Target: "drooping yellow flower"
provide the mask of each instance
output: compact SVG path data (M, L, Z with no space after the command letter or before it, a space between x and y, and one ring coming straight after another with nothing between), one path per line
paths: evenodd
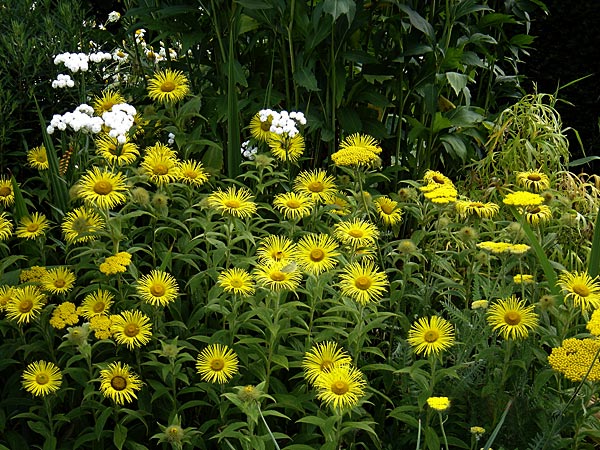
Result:
M104 226L104 222L100 215L84 206L76 209L66 214L61 227L63 234L67 243L71 244L88 242L95 239L98 232L102 230Z
M141 347L149 342L152 335L152 326L148 317L139 311L127 311L127 310L111 319L112 323L110 331L115 340L120 344L125 344L130 350Z
M233 268L224 271L219 274L218 281L219 285L223 287L224 291L244 296L249 296L253 294L255 290L252 276L246 270L238 268Z
M48 222L45 215L40 213L35 212L30 216L22 217L19 222L19 226L17 228L15 233L17 237L28 239L34 239L44 235L45 231L49 226Z
M13 295L6 305L5 310L8 318L12 320L16 320L19 325L23 323L28 323L38 316L46 302L46 298L44 294L40 292L38 288L34 286L27 286L20 288L15 288Z
M0 215L0 241L9 239L12 235L13 229L13 223L9 220L8 215L3 211Z
M376 301L382 298L389 284L388 280L384 272L380 272L373 262L367 260L362 262L355 262L346 266L340 276L340 287L343 295L349 296L355 300L360 304L365 305L370 302Z
M202 379L206 382L223 384L230 380L238 371L238 358L235 352L225 345L219 344L212 344L201 351L197 358L196 364L196 368Z
M360 400L363 396L365 391L366 383L363 373L358 369L350 365L343 365L334 368L328 372L324 372L316 379L315 384L318 390L318 398L326 404L337 410L342 410L351 408L357 405Z
M99 288L97 291L87 294L84 299L80 307L79 311L82 316L87 319L90 319L95 316L108 314L109 310L113 303L114 297L110 292Z
M354 249L369 247L375 245L376 240L379 236L379 232L375 225L367 221L359 219L354 219L354 220L339 222L334 227L334 236L339 239L341 243L348 245Z
M112 137L106 133L102 133L95 139L96 153L107 161L110 165L123 166L131 164L136 161L136 160L139 155L139 150L136 144L128 140L124 143L119 143L116 137Z
M256 212L256 204L254 203L252 194L248 189L243 187L238 189L234 186L227 188L227 191L218 190L210 195L208 198L208 203L210 207L217 209L220 213L224 215L226 214L241 218L247 218L253 216Z
M49 164L45 146L43 145L30 149L27 153L27 160L30 166L38 170L46 170L49 168Z
M98 167L93 167L80 179L78 194L86 203L109 209L113 208L124 203L127 197L122 192L127 190L127 186L125 182L125 176L120 172L115 173Z
M192 186L200 186L207 182L209 178L209 174L204 170L202 163L196 161L190 160L185 160L179 165L180 179L181 181Z
M293 163L297 162L304 152L305 146L305 142L303 137L299 133L292 136L285 134L281 134L271 133L271 134L267 142L272 154L278 159L283 162L289 161L289 162Z
M125 103L125 99L118 91L111 89L107 89L99 96L95 96L92 104L94 111L97 116L101 116L105 112L111 111L111 110L114 105Z
M442 186L454 186L453 182L445 175L438 171L431 170L427 170L423 177L423 181L428 185L425 187L421 187L420 190L426 192Z
M402 211L399 207L397 202L386 196L378 197L374 202L375 208L380 218L386 226L391 226L396 225L402 221Z
M550 208L545 205L539 205L537 206L531 206L521 209L521 213L524 214L526 221L530 224L535 226L549 221L552 217L552 213Z
M152 78L148 82L148 95L152 100L156 100L162 103L175 103L183 99L189 92L189 82L186 76L181 71L177 70L165 69L156 72Z
M544 190L550 188L550 182L549 177L538 169L535 170L520 172L517 173L517 184L531 190L536 193Z
M294 191L310 196L315 203L323 203L328 201L335 195L337 191L334 179L332 176L327 174L325 170L317 169L318 170L304 171L300 172L294 181Z
M68 269L64 267L57 267L47 271L41 282L44 289L53 293L58 294L65 293L72 289L75 283L75 275Z
M553 370L561 373L568 379L575 382L581 382L585 376L587 381L594 382L600 381L600 363L597 358L597 354L600 349L600 340L596 339L582 339L570 338L563 341L560 347L553 348L551 353L548 357L548 361Z
M180 178L180 163L177 158L175 152L161 143L158 143L153 146L146 148L145 154L140 166L145 174L149 177L150 181L159 186L174 182Z
M434 354L436 355L449 348L454 344L455 340L454 333L454 329L451 323L441 317L435 316L428 318L420 318L417 322L412 325L408 335L408 342L414 349L415 353L427 356Z
M293 192L289 192L276 195L274 199L273 204L277 210L279 210L283 215L285 219L291 219L295 220L310 215L313 208L314 204L310 196Z
M438 412L443 412L447 410L450 406L450 400L446 397L430 397L427 399L427 403L430 408Z
M570 299L575 307L579 307L583 310L596 309L600 307L600 277L597 276L593 278L586 272L571 272L565 271L559 275L558 286L562 288L566 299Z
M305 378L309 384L314 385L318 377L324 373L330 372L333 368L352 364L352 360L345 350L338 348L337 342L327 341L328 342L319 343L313 346L310 351L305 353L302 363L305 373Z
M137 285L137 293L144 301L155 306L165 306L173 301L177 298L179 290L177 282L173 276L166 272L157 269L152 271L149 275L146 275L139 279Z
M59 389L62 383L62 374L57 366L51 362L50 363L42 360L29 364L24 371L22 375L22 384L25 389L26 390L35 396L42 396L42 397L55 392Z
M296 261L303 270L314 275L318 275L333 268L337 263L336 257L340 255L336 241L330 236L323 234L312 234L302 237L296 246Z
M277 235L270 235L262 240L259 245L256 254L260 262L268 262L272 261L279 262L285 262L296 259L296 244L286 237Z
M523 339L527 337L530 331L536 328L538 324L538 316L534 311L534 305L525 306L525 300L519 300L512 295L511 297L498 301L491 306L488 311L487 320L494 330L498 330L500 335L505 339Z
M11 180L4 177L5 176L0 176L0 203L4 205L5 207L10 206L14 203L15 199L14 195L13 186Z
M460 217L467 217L473 215L481 218L485 218L489 219L499 212L499 206L492 202L487 202L487 203L462 200L458 200L453 204Z
M143 384L138 375L135 374L128 365L120 362L110 363L107 368L100 371L100 389L105 398L109 398L119 405L122 405L130 402L137 398L136 391L141 390Z
M298 286L301 280L302 276L295 262L290 262L264 261L255 268L254 275L257 282L262 285L273 291L288 290L295 290Z
M381 147L380 147L378 142L371 136L363 134L358 133L354 133L346 137L340 144L340 149L353 148L359 149L379 155L382 151Z
M503 200L503 204L519 207L525 207L541 205L545 199L541 195L529 192L523 191L518 191L511 193L507 194Z

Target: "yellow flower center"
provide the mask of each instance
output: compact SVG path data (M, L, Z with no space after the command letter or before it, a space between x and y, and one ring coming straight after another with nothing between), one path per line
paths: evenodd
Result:
M315 262L319 262L323 260L325 256L325 252L322 249L318 248L313 248L310 253L310 257L311 261Z
M270 276L271 280L281 282L279 281L284 281L286 278L285 274L283 272L279 271L275 271L270 274Z
M591 294L591 290L590 289L586 284L582 283L574 283L572 287L572 291L576 294L582 297L586 297L590 295Z
M439 338L439 332L435 330L431 329L427 331L426 331L423 336L424 341L428 343L432 343L436 342Z
M359 289L363 290L367 290L371 287L372 283L372 281L369 276L367 276L363 275L359 276L355 279L355 286Z
M359 229L352 229L348 231L348 233L349 235L354 238L361 238L365 235L364 234L363 230Z
M309 183L308 182L307 189L312 192L315 193L323 192L324 188L324 186L322 182L318 181L313 181Z
M346 394L349 390L349 385L347 382L340 380L334 382L331 386L331 390L334 394L338 395L342 395Z
M127 381L124 377L117 375L112 378L110 383L112 388L117 391L121 391L124 390L127 386Z
M78 218L73 221L71 225L72 231L73 231L78 234L81 234L87 232L91 229L91 223L85 218Z
M0 196L5 197L12 195L12 191L11 187L7 186L4 186L0 187Z
M42 154L38 154L35 156L35 160L40 163L44 163L48 161L47 160L46 155Z
M198 173L192 170L188 170L184 171L184 176L191 179L194 179L198 177Z
M94 192L99 195L107 195L112 192L113 188L112 184L109 182L105 180L101 180L96 182L93 188Z
M514 326L518 325L521 321L521 315L519 312L515 311L509 311L505 313L504 318L504 322L509 325Z
M264 122L261 122L260 129L265 132L270 131L271 123L271 122L272 121L268 120Z
M295 209L299 208L301 205L301 204L298 200L294 199L291 199L287 201L286 205L288 208Z
M49 376L45 373L38 373L35 378L36 383L40 385L44 385L48 383L50 380L49 381Z
M272 253L272 258L277 261L279 261L284 258L285 255L284 254L282 251L276 251Z
M237 278L234 278L230 280L230 285L234 288L239 288L243 286L243 282L241 279Z
M31 223L26 226L26 230L31 233L37 232L39 228L39 224L35 223Z
M62 288L66 285L66 281L63 279L56 279L53 284L57 288Z
M168 173L168 168L165 164L159 163L153 167L153 170L154 174L159 175L164 175Z
M167 80L161 84L160 89L163 92L172 92L176 87L175 83L173 81Z
M211 370L216 371L220 371L224 369L225 363L223 359L221 358L215 358L210 361L210 366Z
M536 214L540 213L541 209L540 208L536 206L537 207L530 208L528 212L530 213L528 214Z
M392 214L394 209L394 208L391 204L383 203L385 204L380 204L380 207L383 212L388 215Z
M237 209L241 206L241 202L239 200L235 199L229 199L224 202L225 207Z
M22 313L27 313L31 311L33 307L33 301L29 299L25 299L20 302L19 307L19 311Z
M153 296L158 297L164 296L166 292L166 290L164 286L159 284L153 284L150 288L150 292Z
M105 303L100 301L98 302L97 302L93 305L92 309L94 313L100 313L104 311L105 307Z
M528 181L529 180L532 181L537 182L541 180L541 176L540 175L535 173L532 173L527 176Z
M140 331L140 328L135 324L132 323L128 324L124 327L123 332L127 337L134 337L138 335Z
M320 365L320 369L322 372L326 372L333 368L334 364L334 362L330 360L326 359L322 361Z

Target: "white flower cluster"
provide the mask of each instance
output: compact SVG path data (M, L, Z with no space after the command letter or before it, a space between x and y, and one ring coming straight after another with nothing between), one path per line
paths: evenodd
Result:
M68 74L67 75L63 74L58 74L57 79L52 81L52 88L56 89L57 88L70 88L74 87L74 82Z
M108 16L107 23L116 22L121 18L121 14L120 13L116 11L111 11Z
M121 103L113 106L110 111L104 112L102 115L102 119L106 127L110 128L109 135L110 136L117 139L120 144L124 144L126 141L126 134L134 124L134 117L136 113L135 107L126 103Z
M136 43L141 46L147 59L148 59L156 63L163 61L167 59L167 50L163 41L159 41L160 47L158 52L155 51L154 48L146 43L144 37L146 30L144 29L139 29L135 31L135 37ZM172 48L168 48L169 55L169 59L174 60L178 58L178 54L176 50ZM175 45L180 47L180 45Z
M79 71L84 72L88 71L89 67L89 61L96 63L112 59L112 55L110 53L102 52L91 53L90 55L83 53L73 53L65 52L54 57L54 65L64 64L73 74Z
M260 121L265 122L271 119L271 124L270 131L279 135L285 134L291 137L293 137L300 132L297 127L297 124L306 125L306 119L303 113L294 111L290 112L284 110L280 112L277 112L270 109L259 110Z
M167 140L168 145L173 145L175 141L175 134L173 133L169 133L168 136L168 142Z
M243 142L241 148L241 152L244 157L250 160L254 160L255 156L258 151L258 147L256 147L250 146L250 140Z
M73 112L68 112L63 115L54 115L47 129L48 134L53 134L56 129L63 131L68 127L77 132L78 131L88 132L96 134L100 132L104 123L102 118L93 116L94 111L92 107L86 104L82 104L76 108Z

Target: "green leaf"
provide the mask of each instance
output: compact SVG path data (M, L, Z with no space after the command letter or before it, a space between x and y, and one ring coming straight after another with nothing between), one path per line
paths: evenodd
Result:
M293 75L294 79L299 86L303 87L309 91L314 91L312 92L320 91L320 88L318 87L317 80L312 70L307 67L301 67L295 71Z
M467 149L465 143L457 136L449 134L445 134L447 135L440 136L440 140L448 153L456 159L460 159L464 163L467 158Z
M457 72L446 72L445 75L449 83L457 96L460 94L463 89L467 86L468 80L468 76Z
M113 437L113 442L115 446L116 446L118 450L121 450L124 444L127 437L127 429L124 425L120 424L116 424Z
M410 8L408 5L399 3L395 0L395 4L397 5L399 9L406 13L412 26L417 29L423 33L428 37L431 42L435 42L435 32L433 26L417 12Z
M335 22L340 15L344 14L348 17L348 22L351 24L354 18L355 13L356 9L356 5L354 0L326 0L323 4L323 10L327 13L331 15Z

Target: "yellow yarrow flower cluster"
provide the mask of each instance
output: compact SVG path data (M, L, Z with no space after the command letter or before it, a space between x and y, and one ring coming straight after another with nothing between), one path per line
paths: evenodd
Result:
M21 283L40 283L43 278L47 273L47 269L42 266L33 266L27 269L23 269L20 274L19 277Z
M428 170L422 179L428 184L419 188L424 194L425 198L429 199L431 202L439 204L444 204L456 202L458 193L452 181L448 177L437 171Z
M98 315L90 318L89 322L90 324L90 329L94 331L95 337L98 339L107 339L111 338L113 334L111 330L113 323L113 319L119 317L115 315L108 316L102 315Z
M548 361L552 369L563 374L567 379L577 382L582 381L587 373L587 381L600 381L600 363L596 359L596 355L600 348L600 341L595 339L582 339L570 338L563 341L561 347L553 348L551 353L548 357Z
M591 334L595 336L600 336L600 309L596 309L592 314L592 315L586 326L587 329L590 333Z
M503 200L504 204L513 206L522 207L536 206L543 203L544 199L541 195L534 193L522 191L518 191L506 195L506 196Z
M79 316L77 312L75 304L68 302L64 302L56 307L53 312L51 318L49 322L52 327L56 329L64 329L68 325L75 325L79 320Z
M447 410L450 406L450 400L446 397L430 397L427 399L427 403L430 408L438 412L442 412Z
M131 261L131 255L127 252L119 252L118 254L106 258L99 268L102 273L109 275L125 272L127 267Z
M533 275L527 274L518 274L513 277L514 284L527 284L532 283L535 281Z
M488 251L494 254L498 254L509 253L518 255L527 252L530 248L530 246L523 244L513 244L505 242L499 242L485 241L477 244L478 248Z

